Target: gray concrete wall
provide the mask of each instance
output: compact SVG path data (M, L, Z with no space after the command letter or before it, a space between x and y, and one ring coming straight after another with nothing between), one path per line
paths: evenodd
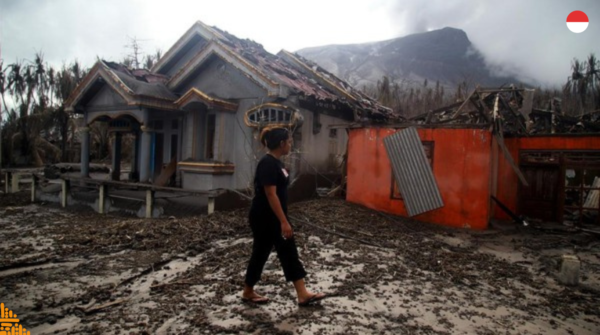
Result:
M209 190L214 189L214 176L210 174L201 174L190 172L182 171L182 184L185 188L203 190Z
M342 160L347 147L348 137L344 129L338 129L336 138L330 137L330 132L329 125L348 123L347 121L322 114L319 117L321 128L319 133L313 135L313 122L316 114L309 112L304 114L304 124L301 129L302 133L302 143L301 150L303 157L301 167L301 172L307 172L314 173L313 167L322 173L327 172L337 172L336 167Z
M238 112L232 117L231 127L233 136L229 137L232 141L233 155L232 159L235 165L235 172L233 176L232 187L236 189L245 189L252 186L255 168L259 160L265 152L262 148L258 140L253 137L258 137L257 131L253 128L247 127L244 122L244 116L246 111L254 107L263 103L262 99L248 99L241 100Z
M225 99L241 99L259 97L265 95L265 90L261 88L248 78L239 70L234 67L217 56L212 56L194 76L191 80L185 82L179 87L177 87L176 91L183 94L193 87L194 87L209 95Z
M192 158L192 143L193 139L194 119L194 114L197 112L192 111L186 112L185 116L183 120L183 130L184 128L183 139L182 156L181 160L186 160Z
M235 154L235 147L234 149L235 142L234 138L237 126L236 123L236 114L228 112L217 112L217 130L215 136L215 143L217 147L215 150L216 154L216 160L223 162L233 162Z
M193 109L195 110L186 111L183 118L184 123L183 127L186 131L183 135L183 154L180 160L194 159L198 161L205 159L205 148L206 126L206 119L207 113L206 109ZM196 132L196 136L194 139L194 132ZM193 143L195 139L196 143Z
M232 183L233 179L231 175L217 175L213 176L213 184L214 188L219 188L228 189L232 188Z
M314 174L316 169L321 173L333 172L338 173L337 167L341 162L346 149L348 137L344 129L338 129L335 139L330 137L329 125L347 123L343 120L329 116L320 115L321 131L313 136L312 129L314 113L306 110L300 110L305 122L296 131L301 133L301 141L296 141L293 149L300 151L285 158L284 162L290 171L290 176L292 180L302 173L309 173ZM251 99L240 102L240 109L235 116L233 143L233 147L235 170L232 187L236 189L244 189L252 186L255 168L258 161L266 152L257 139L259 134L253 128L247 127L244 123L244 112L264 102Z

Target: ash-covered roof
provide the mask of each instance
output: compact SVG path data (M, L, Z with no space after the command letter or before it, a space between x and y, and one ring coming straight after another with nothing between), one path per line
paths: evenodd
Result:
M131 90L133 95L141 96L165 100L174 101L179 98L167 88L165 84L169 77L160 74L152 73L144 69L139 69L133 70L129 69L124 65L112 62L103 61L103 62L111 72L115 75Z
M216 45L253 72L264 78L276 88L280 85L287 88L290 94L299 95L309 99L342 105L344 110L354 111L353 119L369 119L381 122L401 119L391 109L379 103L316 64L298 55L282 50L277 56L266 51L261 44L248 39L241 39L216 27L209 27L198 21L164 56L168 58L175 54L190 41L189 36L195 36L200 30L203 37L214 42L205 44L204 48ZM128 68L124 65L112 62L100 61L100 65L129 95L161 100L167 102L175 102L179 97L168 88L169 82L179 74L172 77L158 73L160 66L165 63L160 59L151 71L140 69L133 70ZM180 72L186 70L187 63ZM204 51L199 49L198 55Z
M277 55L271 54L264 49L262 45L251 40L245 39L240 39L235 36L216 27L211 27L216 33L220 41L254 66L271 79L291 89L295 92L321 100L338 101L346 104L357 111L360 116L377 119L393 119L397 117L391 108L384 106L353 87L346 82L314 63L298 55L283 50Z

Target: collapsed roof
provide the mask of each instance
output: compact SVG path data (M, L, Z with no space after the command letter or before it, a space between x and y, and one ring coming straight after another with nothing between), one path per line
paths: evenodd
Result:
M407 120L409 124L436 127L450 126L455 127L480 125L484 127L489 126L496 121L500 122L504 133L508 135L524 135L566 133L591 133L600 132L600 111L578 117L574 117L563 114L560 108L560 99L554 99L550 111L532 108L534 90L515 88L476 88L467 99L441 108L424 113Z

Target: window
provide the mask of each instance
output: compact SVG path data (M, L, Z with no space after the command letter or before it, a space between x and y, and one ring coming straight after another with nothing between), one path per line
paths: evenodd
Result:
M205 158L208 159L214 159L214 141L216 126L216 115L214 114L209 114L207 117L206 143L205 154Z
M332 138L337 138L337 129L330 129L329 137Z
M427 159L431 168L433 169L433 160L434 142L432 141L424 141L422 142L426 157ZM391 197L393 199L403 200L403 198L400 191L398 187L394 176L393 171L392 172L392 183L391 190L392 188Z
M171 129L173 130L177 130L179 127L179 120L175 119L173 121L172 119Z
M269 103L254 108L246 112L245 118L245 122L247 126L260 128L269 125L291 126L295 124L300 117L297 111L287 106Z

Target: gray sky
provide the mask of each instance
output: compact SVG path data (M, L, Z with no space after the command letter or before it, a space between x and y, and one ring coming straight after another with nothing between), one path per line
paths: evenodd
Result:
M379 41L448 26L463 29L492 66L501 73L516 75L521 79L549 85L562 85L569 74L571 60L575 57L583 59L592 52L600 57L600 0L531 0L527 1L409 0L305 0L293 3L285 0L232 0L206 1L194 0L0 0L0 40L3 58L8 64L18 60L31 60L36 52L41 50L50 64L57 65L77 59L87 66L93 65L97 55L106 60L121 61L128 53L129 36L140 39L145 52L152 53L158 48L166 51L197 20L216 26L241 38L249 38L264 45L269 52L276 53L282 49L293 51L307 47L334 44L346 44ZM566 18L572 10L582 10L588 15L590 23L586 31L579 34L571 33L566 27Z

